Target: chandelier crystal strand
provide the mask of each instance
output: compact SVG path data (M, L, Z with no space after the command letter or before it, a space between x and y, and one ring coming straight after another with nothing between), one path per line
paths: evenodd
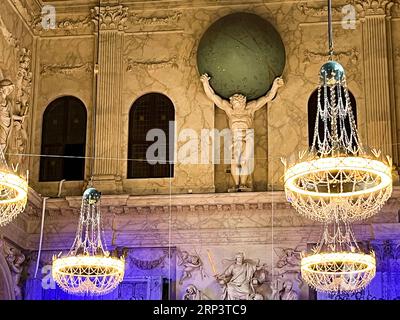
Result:
M311 254L303 256L301 262L301 274L303 279L308 285L321 292L335 293L346 292L357 292L365 288L371 281L374 277L376 272L376 262L374 252L364 253L359 247L349 224L339 220L333 223L325 225L323 235L321 240L313 250Z
M125 261L124 257L119 258L110 256L110 253L104 248L101 230L100 192L93 188L88 188L83 195L79 223L75 239L71 248L66 256L54 256L53 261L52 274L55 281L63 290L71 294L84 295L84 294L101 295L109 293L116 288L123 279L125 267Z
M24 211L27 203L28 193L28 174L24 177L18 174L16 170L12 170L8 165L3 152L0 150L0 227L6 225Z

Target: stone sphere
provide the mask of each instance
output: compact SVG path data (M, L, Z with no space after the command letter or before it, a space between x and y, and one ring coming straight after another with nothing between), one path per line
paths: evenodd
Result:
M210 83L217 94L227 99L237 93L245 95L248 100L256 99L267 93L276 77L281 76L285 65L286 58L284 45L279 34L271 24L256 14L240 12L228 15L221 18L211 25L201 38L197 52L197 64L200 75L207 73L211 78Z
M83 198L87 203L91 205L96 203L100 200L101 194L99 191L94 188L89 188L87 189L86 189L83 195Z

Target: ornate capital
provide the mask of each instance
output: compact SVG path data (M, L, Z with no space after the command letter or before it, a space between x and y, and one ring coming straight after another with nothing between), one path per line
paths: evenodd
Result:
M99 11L99 7L94 7L96 8L91 9L92 20L96 26L99 19L100 21L100 30L115 30L122 31L127 28L126 23L128 19L128 8L121 5L116 6L111 6L101 7L100 12Z
M354 0L354 4L358 12L362 18L366 16L377 15L390 15L391 13L391 8L392 8L394 4L399 4L400 0Z

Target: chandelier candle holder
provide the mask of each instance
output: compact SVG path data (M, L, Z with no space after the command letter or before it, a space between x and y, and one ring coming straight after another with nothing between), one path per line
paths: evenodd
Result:
M16 216L24 211L27 203L28 193L28 174L24 177L18 174L17 175L17 170L11 170L7 163L4 155L2 151L0 151L0 227L5 225L12 221Z
M301 263L301 273L302 277L306 283L318 291L330 293L353 292L357 292L365 288L371 281L374 277L376 272L376 262L374 252L364 253L360 250L352 231L350 225L345 222L338 221L325 225L322 239L318 245L313 249L313 253L307 256L303 256Z
M112 257L103 244L103 236L101 226L100 204L99 203L101 194L95 188L88 188L83 195L79 223L78 228L74 242L69 252L66 256L53 256L52 275L56 283L65 291L70 294L83 295L87 294L98 295L103 295L109 293L115 289L123 279L125 268L125 257Z

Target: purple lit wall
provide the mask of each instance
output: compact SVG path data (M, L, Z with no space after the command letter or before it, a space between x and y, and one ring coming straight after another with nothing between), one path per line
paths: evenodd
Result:
M99 296L93 296L87 295L83 296L71 295L64 292L52 281L51 275L51 258L54 252L44 252L42 255L37 279L33 279L36 252L33 254L26 282L24 295L26 300L150 300L175 299L176 260L175 247L170 251L166 248L135 248L126 251L126 267L124 281L113 291L107 295Z
M400 300L400 243L396 241L385 240L380 242L371 242L372 249L375 251L377 263L377 272L375 277L367 288L361 292L350 294L340 294L336 295L318 294L318 299L337 300Z

